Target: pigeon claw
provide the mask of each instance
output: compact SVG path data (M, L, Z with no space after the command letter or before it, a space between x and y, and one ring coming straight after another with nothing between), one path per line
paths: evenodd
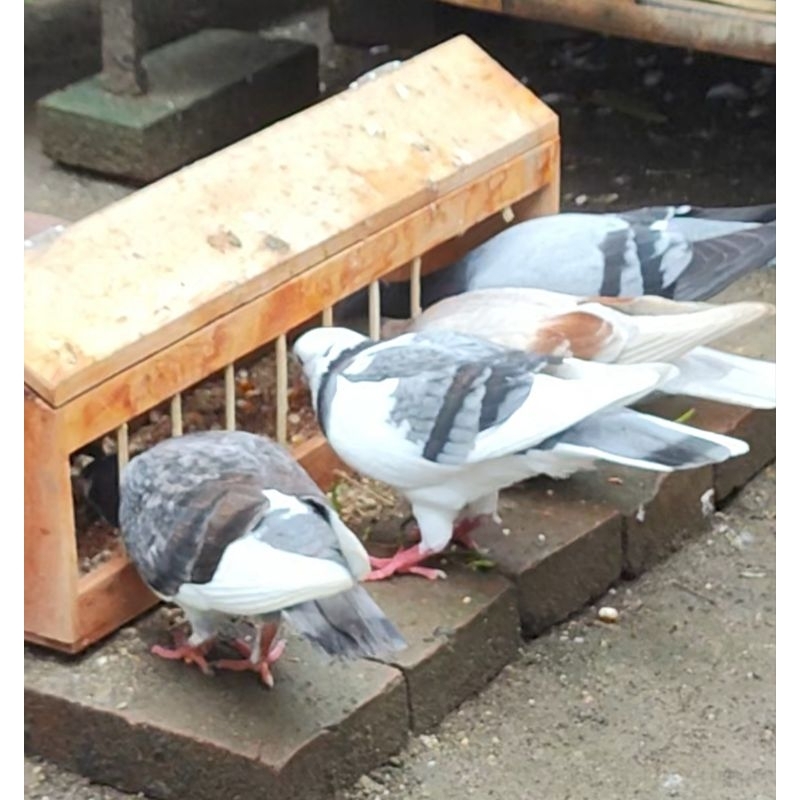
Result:
M282 655L286 646L286 641L282 639L275 641L278 629L278 625L264 625L262 629L261 640L258 653L259 658L254 659L253 649L248 643L241 639L234 640L232 643L234 647L241 655L242 659L225 659L212 662L216 668L234 671L254 671L258 673L263 683L269 688L274 687L274 678L271 672L271 667Z
M187 664L196 664L204 674L209 676L213 675L213 671L206 659L206 655L211 645L210 641L202 643L196 646L189 645L183 636L176 635L175 647L169 648L159 645L155 645L151 647L151 653L159 657L169 660L182 660Z
M363 580L372 581L384 580L396 574L411 574L420 576L430 580L446 578L446 574L441 570L419 566L421 562L429 557L431 553L420 553L419 544L399 551L391 558L379 558L370 556L370 564L374 569Z

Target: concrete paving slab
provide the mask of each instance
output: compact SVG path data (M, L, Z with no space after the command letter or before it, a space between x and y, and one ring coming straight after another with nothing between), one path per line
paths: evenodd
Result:
M496 562L501 572L514 582L517 589L522 630L526 636L534 636L568 616L605 591L620 576L622 565L622 519L613 506L601 500L583 497L576 483L541 479L511 488L502 494L499 508L503 523L502 529L489 524L475 533L479 545L487 548L487 557Z
M49 157L66 164L142 182L151 181L254 132L311 104L318 96L318 49L310 44L278 39L268 40L258 34L232 30L216 29L202 31L147 53L143 60L150 86L146 95L115 95L105 91L99 74L47 95L38 103L39 125L43 150Z
M520 643L516 594L511 584L496 572L480 573L452 562L457 555L439 561L447 573L447 579L424 584L417 576L398 576L386 582L370 584L370 592L389 617L397 624L409 643L408 648L390 661L402 670L407 682L412 730L417 733L431 729L449 712L478 691L515 657Z
M211 678L180 662L166 662L148 653L151 644L168 641L164 608L122 631L81 659L68 659L27 647L25 664L26 690L25 712L26 750L105 784L159 798L193 797L202 800L226 798L321 798L385 760L405 742L409 725L405 683L397 668L367 661L343 663L328 660L299 639L290 638L285 656L274 668L275 688L268 690L253 673L219 672Z

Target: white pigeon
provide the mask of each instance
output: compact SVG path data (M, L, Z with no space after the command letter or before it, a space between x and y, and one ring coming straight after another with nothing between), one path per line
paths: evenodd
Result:
M454 536L464 541L486 514L497 520L498 490L539 473L562 479L581 469L591 469L597 458L663 472L714 463L748 451L746 443L642 414L623 407L654 390L678 371L673 366L660 364L617 366L565 359L560 363L540 354L511 350L479 338L446 331L412 333L377 343L348 328L316 328L300 336L292 348L310 384L313 403L322 430L341 460L363 474L394 487L410 501L422 541L386 560L373 559L372 581L405 571L433 578L442 573L418 566L426 557L445 548Z
M276 640L282 615L301 634L330 655L350 658L378 656L404 647L403 638L358 582L370 571L368 556L357 536L343 523L319 488L283 448L266 438L239 431L209 431L168 439L132 459L124 471L119 494L107 491L94 497L111 517L119 501L119 520L124 546L143 579L161 599L181 606L191 626L191 637L176 637L175 648L153 647L153 654L197 664L205 673L213 667L255 671L268 686L274 685L270 667L284 650L285 642ZM205 658L216 637L240 617L255 625L255 642L233 641L243 658L209 663ZM117 458L112 456L86 475L90 491L99 474L113 473Z
M703 300L715 295L743 275L772 263L776 252L776 208L775 204L735 208L702 208L692 205L648 207L614 213L567 212L520 221L506 228L452 264L422 277L421 304L424 309L444 298L473 290L503 287L530 287L581 295L624 296L657 295L678 300ZM380 282L381 314L398 319L410 316L409 282ZM338 303L335 312L338 322L364 312L368 306L366 289Z
M408 331L446 330L477 335L502 345L543 354L559 354L606 363L629 364L658 361L672 363L680 369L677 377L660 385L659 392L684 394L756 408L775 408L775 363L744 357L702 346L776 312L772 304L760 302L740 302L716 305L697 302L678 302L655 296L624 298L585 297L531 288L497 288L467 292L441 300L411 320L385 322L382 331L384 338Z

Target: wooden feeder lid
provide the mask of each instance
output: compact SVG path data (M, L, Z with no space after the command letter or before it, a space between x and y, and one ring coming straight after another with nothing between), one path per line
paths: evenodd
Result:
M49 246L25 253L25 383L54 407L58 406L334 254L558 134L557 117L545 104L468 38L461 35L423 53L357 89L345 91L191 165L74 224Z

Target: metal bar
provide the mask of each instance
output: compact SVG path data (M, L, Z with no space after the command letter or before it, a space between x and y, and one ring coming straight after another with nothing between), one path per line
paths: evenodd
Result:
M182 407L180 392L172 397L170 410L172 426L172 437L182 436L183 432Z
M288 392L288 359L286 334L281 334L276 340L276 437L279 443L285 444L287 440Z
M333 324L333 307L328 307L323 309L322 316L322 325L326 327L331 327Z
M234 363L229 363L225 369L225 424L226 430L232 431L236 429L236 403Z

